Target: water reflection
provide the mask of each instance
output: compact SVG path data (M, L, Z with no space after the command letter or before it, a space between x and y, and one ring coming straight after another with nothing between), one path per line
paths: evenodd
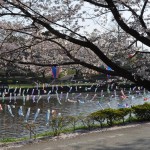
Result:
M70 102L66 101L66 94L61 94L61 99L60 103L56 97L51 98L48 103L47 97L41 99L38 104L34 105L30 109L30 113L28 118L27 119L28 122L32 122L35 120L36 129L37 133L38 133L49 130L49 126L46 126L46 118L47 110L55 110L65 116L70 115L77 115L81 114L86 115L90 113L100 109L111 108L118 108L119 104L121 105L119 106L125 106L125 104L128 104L129 108L131 105L143 104L145 101L142 99L144 98L142 94L137 93L133 95L129 94L127 99L123 100L120 99L120 96L113 94L113 96L107 93L108 94L104 93L100 92L102 93L96 93L96 97L94 93L88 93L90 94L85 93L79 94L81 93L71 94L69 95L69 99L76 102ZM6 104L2 104L3 111L0 111L0 138L13 137L18 137L29 136L29 133L23 126L29 107L23 106L22 107L22 111L23 115L19 115L18 110L19 112L20 106L11 107L12 113L15 116L13 117L8 110L8 106ZM38 109L39 109L39 113L36 119L35 119L35 115ZM149 93L146 97L150 97ZM106 96L101 96L104 94Z

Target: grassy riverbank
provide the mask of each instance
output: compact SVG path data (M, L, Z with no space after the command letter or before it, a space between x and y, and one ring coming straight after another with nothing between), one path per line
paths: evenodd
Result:
M52 132L47 132L49 131L45 132L44 132L36 135L36 138L34 138L34 135L32 138L28 137L18 138L6 138L0 139L0 146L4 145L2 144L16 143L20 143L20 142L22 143L24 141L34 140L38 139L36 140L40 139L42 140L50 138L55 137L54 133ZM80 126L76 127L75 131L73 128L71 128L62 130L60 134L58 135L56 136L58 136L63 133L63 134L76 133L85 133L93 131L102 129L106 129L111 128L111 127L105 124L103 127L104 128L99 128L99 125L98 124L96 125L91 126L91 127L90 131L89 128L84 126ZM112 127L119 126L125 126L130 125L134 123L135 124L140 123L142 122L140 122L135 119L134 120L134 121L130 123L127 121L125 124L121 124L117 122L115 123L114 124Z

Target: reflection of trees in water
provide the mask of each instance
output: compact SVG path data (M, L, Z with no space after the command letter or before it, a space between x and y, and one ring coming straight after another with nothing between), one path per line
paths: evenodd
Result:
M19 117L17 114L18 109L16 108L18 107L14 108L13 107L13 112L15 115L15 117L12 117L9 113L7 107L7 105L3 105L4 110L1 114L1 137L8 137L12 135L10 134L14 134L16 137L20 134L17 133L21 133L23 130L22 121L23 123L23 117Z

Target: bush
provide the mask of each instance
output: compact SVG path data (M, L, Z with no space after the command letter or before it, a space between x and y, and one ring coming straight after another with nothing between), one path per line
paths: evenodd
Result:
M124 124L125 122L125 117L128 116L129 116L129 120L131 117L132 109L130 108L126 108L114 109L108 108L110 109L101 110L91 113L90 115L92 119L100 123L101 128L103 127L103 123L104 123L106 119L108 125L111 126L114 124L114 121L121 121L121 119Z
M138 120L145 121L150 121L150 104L146 103L142 104L144 105L140 105L134 106L132 107L133 111L133 112L135 115L135 116Z
M107 119L107 123L109 126L113 126L114 122L116 119L116 110L114 109L109 108L107 109L101 110L104 115L105 113L106 121Z
M73 130L75 131L77 122L78 122L78 117L74 116L66 116L66 119L69 121L67 122L73 126Z
M65 117L59 116L61 117L53 117L50 123L51 129L52 127L53 135L55 136L59 135L62 131L63 128L67 126L69 122L67 118Z
M97 111L93 113L90 114L91 118L96 121L100 123L100 126L102 129L103 125L104 120L105 122L106 116L100 109L99 111Z
M128 114L130 118L130 114L131 110L130 108L121 108L116 110L115 111L115 120L120 121L121 119L124 125L125 122L125 118Z
M27 123L23 124L23 125L27 131L28 130L30 133L30 140L32 138L32 134L33 134L35 139L36 139L36 130L35 132L36 125L33 123Z
M88 128L90 130L93 124L94 124L93 120L90 115L88 116L79 116L78 118L82 123L84 127L84 128Z

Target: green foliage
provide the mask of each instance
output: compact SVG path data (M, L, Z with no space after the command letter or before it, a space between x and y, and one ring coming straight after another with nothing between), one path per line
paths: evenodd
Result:
M11 142L16 142L18 140L14 138L2 138L4 139L0 139L0 142L6 143Z
M94 123L93 118L92 119L91 115L87 116L80 116L78 117L79 119L82 123L84 127L89 129L90 130Z
M105 121L106 117L107 116L103 113L104 112L100 110L98 111L97 111L93 113L90 114L91 118L96 121L100 123L101 129L103 126L103 122Z
M129 108L121 108L116 110L115 111L115 120L120 121L121 119L124 125L125 122L125 117L130 114L131 109Z
M145 121L150 121L150 104L148 103L144 103L143 105L139 105L135 106L131 109L133 109L133 112L138 120Z
M67 72L68 75L71 75L76 73L76 70L74 69L68 69Z
M107 108L109 109L100 110L103 111L101 112L105 114L105 119L106 117L107 123L110 127L111 126L114 124L114 120L116 119L116 110L111 108Z
M0 142L5 143L17 142L29 139L26 137L22 137L24 138L4 138L0 139Z
M53 135L55 136L59 135L64 127L65 127L69 124L69 120L65 117L61 116L57 117L53 117L50 123L51 129L52 127Z
M132 109L130 108L126 108L114 109L108 108L110 109L101 110L91 113L90 115L93 119L94 120L100 123L101 129L103 126L103 122L104 124L105 120L107 121L107 125L111 126L113 125L115 121L121 121L121 119L124 124L125 122L125 117L129 116L130 119L130 114Z
M67 122L73 126L73 130L75 131L77 122L78 122L78 117L76 116L68 116L65 118L69 121Z
M67 75L74 75L76 73L75 69L68 69L64 71L63 71L59 74L59 78L61 78Z
M37 137L38 138L42 137L51 136L53 135L53 132L45 131L47 132L37 134L36 138Z

